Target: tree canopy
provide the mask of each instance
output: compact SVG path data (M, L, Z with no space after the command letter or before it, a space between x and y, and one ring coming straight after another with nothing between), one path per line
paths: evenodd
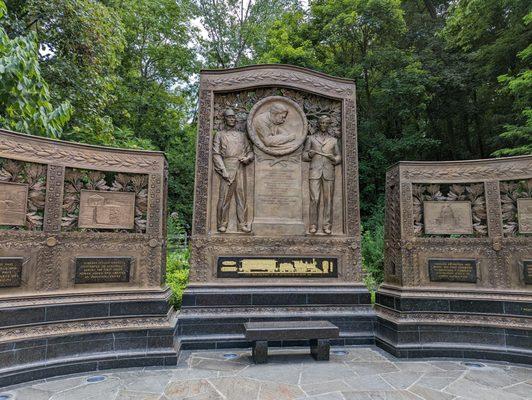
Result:
M226 68L258 63L289 63L356 80L357 90L361 201L363 221L373 226L382 221L382 213L376 212L383 201L385 169L398 160L441 160L480 158L532 153L532 29L532 4L525 0L313 0L305 3L294 0L0 0L0 127L56 138L121 147L159 149L166 152L170 163L169 212L177 211L182 224L191 227L197 100L197 74L201 68Z

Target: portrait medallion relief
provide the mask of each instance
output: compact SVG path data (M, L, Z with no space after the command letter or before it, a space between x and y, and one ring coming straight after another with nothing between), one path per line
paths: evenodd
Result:
M299 105L290 99L280 96L270 96L259 101L254 105L249 114L247 121L248 135L255 146L267 154L275 156L281 156L289 154L295 151L304 143L308 130L308 123L305 114Z

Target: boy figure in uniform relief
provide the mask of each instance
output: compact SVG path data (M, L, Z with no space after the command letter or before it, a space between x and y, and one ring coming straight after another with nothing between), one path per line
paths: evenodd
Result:
M235 197L238 226L239 231L248 233L252 231L248 220L247 203L246 197L247 187L245 166L253 161L254 155L246 133L235 129L236 123L236 113L229 108L224 111L224 119L227 130L218 131L215 134L213 142L213 159L214 169L221 177L217 207L217 228L219 232L226 232L228 224L229 211L232 198Z
M319 208L321 197L323 200L323 232L330 235L332 231L332 214L335 176L335 166L341 163L341 157L340 150L337 139L329 134L329 129L331 122L330 117L324 115L319 118L318 125L318 132L306 138L303 154L303 160L310 162L309 178L310 200L310 205L309 216L310 224L309 233L314 234L317 232Z

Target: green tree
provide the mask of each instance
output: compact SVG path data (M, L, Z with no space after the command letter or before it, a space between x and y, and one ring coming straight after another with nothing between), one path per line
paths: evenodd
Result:
M201 52L205 60L205 65L210 68L229 68L253 63L258 57L257 53L264 43L265 33L272 24L286 12L291 12L300 8L297 0L194 0L195 12L199 17L206 37L199 36L199 41Z
M493 152L496 156L532 154L532 71L530 67L532 64L532 43L522 51L518 53L518 58L523 62L522 70L513 76L506 74L499 76L499 82L504 85L502 90L510 93L514 98L514 108L516 112L520 113L521 118L516 119L522 124L508 124L504 126L504 131L499 135L503 140L512 144L512 147L507 147ZM528 27L532 22L532 12L523 18Z
M69 100L75 110L67 127L68 131L76 130L84 132L90 137L97 135L97 130L109 123L105 116L104 110L113 99L112 92L117 80L115 70L119 62L124 43L122 23L114 11L101 2L89 0L8 0L7 4L18 23L12 25L14 30L33 30L37 33L40 46L40 59L43 76L50 85L53 100Z
M3 0L0 1L0 126L17 131L55 138L61 137L63 127L68 121L71 115L71 108L69 102L64 102L55 108L51 104L51 96L47 83L42 77L38 59L38 46L35 33L31 32L26 35L15 36L11 40L3 26L7 23L7 8Z

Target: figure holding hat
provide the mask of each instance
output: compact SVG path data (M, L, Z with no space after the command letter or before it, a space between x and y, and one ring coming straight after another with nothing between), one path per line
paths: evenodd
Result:
M216 131L213 142L213 162L215 171L221 176L217 209L217 228L219 232L226 232L229 220L229 211L232 198L235 197L238 225L238 229L243 232L248 233L252 231L248 219L248 215L246 195L247 180L244 166L253 161L254 155L246 133L235 129L236 123L236 114L230 107L224 111L224 120L227 130Z

